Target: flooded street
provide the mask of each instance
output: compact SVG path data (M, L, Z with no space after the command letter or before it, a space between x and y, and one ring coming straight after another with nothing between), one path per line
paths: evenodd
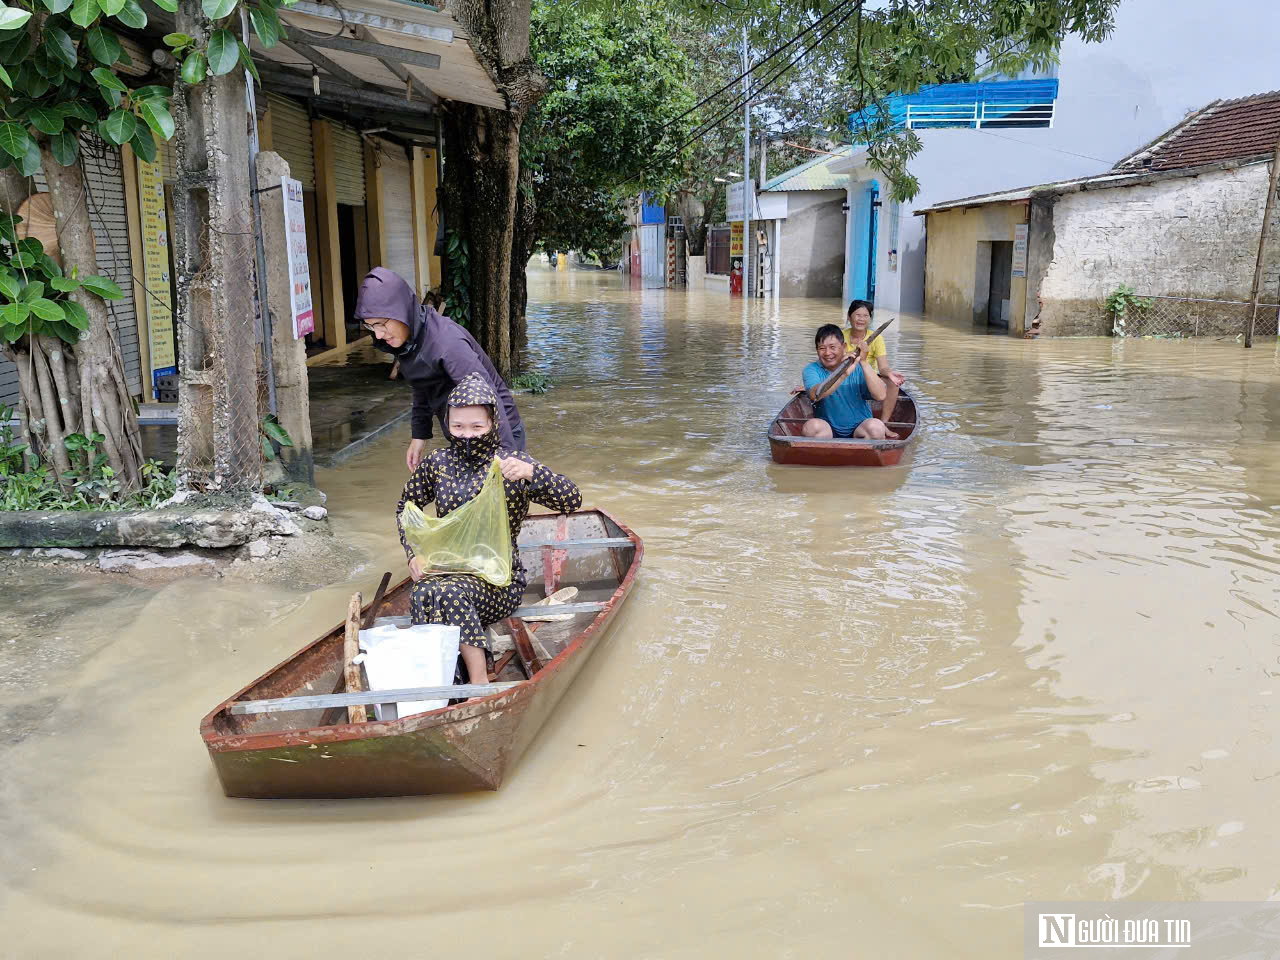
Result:
M905 315L886 334L890 358L921 405L923 436L898 468L788 468L771 463L764 431L812 356L815 327L843 317L835 301L732 302L723 292L632 291L616 273L531 273L531 364L556 382L546 396L518 396L535 456L579 482L587 505L607 508L646 540L641 579L603 644L499 793L365 801L264 802L224 799L198 734L198 720L219 701L343 618L348 595L405 566L393 526L408 425L338 469L317 472L337 531L371 558L349 581L315 591L192 580L157 589L54 580L39 572L5 587L0 630L0 693L10 735L0 746L0 957L221 957L248 949L275 957L365 956L622 957L1021 957L1022 902L1041 899L1262 900L1280 896L1280 838L1273 825L1280 778L1280 364L1274 344L1056 339L1029 343Z

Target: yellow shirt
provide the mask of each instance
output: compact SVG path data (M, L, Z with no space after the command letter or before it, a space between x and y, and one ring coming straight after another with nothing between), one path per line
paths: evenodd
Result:
M865 354L859 359L865 359L875 371L879 372L878 358L887 356L887 351L882 336L876 336L865 350ZM844 334L847 348L851 350L854 348L853 335L849 329L845 329Z

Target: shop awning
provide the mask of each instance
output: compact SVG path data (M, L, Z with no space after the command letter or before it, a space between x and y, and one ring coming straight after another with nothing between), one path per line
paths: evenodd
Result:
M251 48L256 60L276 75L276 69L299 76L311 90L310 70L298 71L299 56L320 71L322 96L326 84L350 88L350 92L387 96L405 106L424 107L445 98L504 110L506 102L472 49L467 32L448 14L431 6L406 0L357 0L337 6L301 0L295 6L278 8L289 36L271 49L264 49L255 37Z
M300 0L294 6L277 9L288 35L268 50L254 34L250 47L265 89L312 103L323 112L358 116L389 132L422 135L435 130L431 116L440 100L454 100L505 110L507 103L471 47L469 35L451 15L431 5L404 0L345 0L339 5ZM153 26L172 29L173 17L148 4Z

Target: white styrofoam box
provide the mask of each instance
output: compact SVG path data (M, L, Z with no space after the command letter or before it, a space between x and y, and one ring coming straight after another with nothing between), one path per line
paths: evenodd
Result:
M359 632L359 644L363 654L362 658L371 691L452 684L459 650L459 627L452 625L424 624L400 628L389 624ZM448 700L437 700L406 702L398 704L375 704L375 714L378 720L391 720L444 707Z

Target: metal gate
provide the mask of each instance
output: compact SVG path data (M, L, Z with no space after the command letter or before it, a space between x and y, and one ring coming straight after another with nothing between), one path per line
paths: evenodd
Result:
M644 287L665 287L666 259L665 226L654 224L640 226L641 250L641 267Z
M706 273L727 276L730 269L730 231L727 226L709 228L707 235L706 250Z

